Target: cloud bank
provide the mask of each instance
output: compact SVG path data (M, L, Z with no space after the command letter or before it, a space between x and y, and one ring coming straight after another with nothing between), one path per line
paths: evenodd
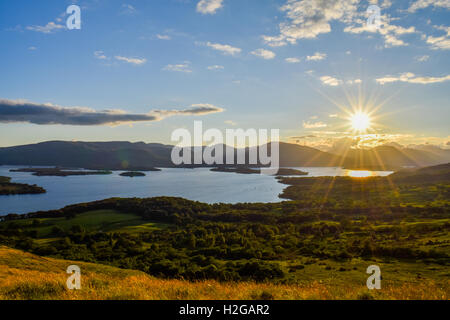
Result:
M385 83L401 82L405 82L417 84L428 84L439 83L447 81L450 81L450 75L445 76L441 77L431 77L417 76L413 73L409 72L407 72L397 76L388 76L376 79L376 82L382 85L387 84Z
M122 110L111 110L97 111L93 109L84 107L63 107L50 104L41 104L25 101L0 99L0 123L30 123L40 125L53 125L57 124L62 125L92 126L105 125L119 125L129 123L159 121L165 118L178 115L182 115L186 116L193 115L204 115L222 112L225 110L210 104L196 104L192 105L188 108L180 110L154 110L146 114L136 114L128 113Z

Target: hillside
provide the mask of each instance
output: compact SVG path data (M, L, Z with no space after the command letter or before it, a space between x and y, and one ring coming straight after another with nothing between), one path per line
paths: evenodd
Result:
M0 148L0 165L58 166L65 167L76 167L92 169L126 170L150 170L155 167L174 167L170 157L173 146L153 143L148 144L141 142L136 143L124 142L84 142L50 141L37 144ZM335 166L342 162L340 157L311 148L292 144L280 143L280 166ZM226 150L230 149L223 146L225 159ZM248 148L244 151L248 154ZM237 153L235 150L235 158Z
M448 299L448 287L443 287L431 281L423 281L412 283L405 283L401 285L388 284L379 292L369 292L363 285L357 286L349 284L345 285L334 285L330 283L311 281L307 284L291 285L258 284L245 282L237 283L221 283L214 281L189 282L178 280L162 280L151 277L139 271L127 270L97 264L41 257L0 245L0 300L40 300L45 299L62 300L112 300L205 300L222 299L243 300L266 299L363 299ZM68 290L65 285L68 275L65 268L74 264L81 268L81 290Z
M0 148L0 165L52 166L115 170L133 170L137 171L152 170L156 167L174 167L170 157L173 146L155 143L107 142L86 142L50 141L37 144ZM450 151L437 148L427 148L420 150L387 146L382 146L367 150L359 149L349 149L339 155L322 151L309 147L286 143L280 143L279 147L280 153L280 167L305 167L344 166L350 169L369 169L378 170L397 169L407 166L427 166L450 162ZM222 146L226 159L226 152L232 151L233 148ZM245 153L248 160L249 148L245 148ZM236 159L238 151L234 150ZM267 149L271 149L270 143Z
M103 169L118 170L122 169L139 170L151 169L156 166L168 167L172 165L170 161L171 146L159 144L153 144L122 142L79 142L57 141L50 141L41 143L12 147L0 148L0 165L21 165L75 167L93 169Z
M411 166L419 167L435 165L448 162L450 161L450 150L439 149L441 152L432 152L424 150L420 150L405 148L401 148L393 146L380 146L370 149L351 149L347 150L344 166L349 169L360 169L358 168L379 170L394 169Z

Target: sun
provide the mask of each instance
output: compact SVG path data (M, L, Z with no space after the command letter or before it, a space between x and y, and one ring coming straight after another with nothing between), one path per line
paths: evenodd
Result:
M371 127L371 117L367 113L361 112L357 112L353 114L352 114L350 118L351 123L352 127L355 131L362 132L366 131L367 130Z

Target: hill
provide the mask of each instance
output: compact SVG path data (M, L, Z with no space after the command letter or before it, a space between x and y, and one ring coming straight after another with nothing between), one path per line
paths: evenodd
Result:
M370 292L362 285L334 285L312 281L307 284L295 285L258 284L249 282L231 283L221 283L214 281L189 282L180 280L163 280L154 278L140 271L128 270L97 264L41 257L18 250L0 246L0 300L100 300L198 300L217 300L230 299L239 300L272 299L364 299L372 298L387 299L448 299L448 291L432 282L424 281L411 284L396 285L391 283L378 292ZM78 265L81 270L81 290L68 290L66 286L67 276L66 270L69 265Z
M344 163L344 166L349 169L366 169L383 170L396 169L404 167L417 167L430 166L448 162L450 161L450 150L439 149L441 152L432 152L425 150L419 150L407 148L402 148L394 146L381 146L370 149L348 149L346 153L346 159Z
M51 141L34 144L4 148L0 148L0 164L5 165L53 166L85 168L89 169L130 170L149 170L156 166L166 167L171 166L170 157L172 147L160 144L147 144L140 142L136 143L124 142L79 142L57 141Z
M152 170L156 167L175 167L170 158L173 146L153 143L148 144L141 142L136 143L124 142L84 142L50 141L37 144L0 148L0 165L56 166L65 167L72 167L92 169L125 170ZM342 162L338 156L311 148L292 144L280 143L280 166L335 166ZM233 149L223 146L225 159L226 151ZM245 151L248 159L248 147ZM238 153L235 149L235 158Z

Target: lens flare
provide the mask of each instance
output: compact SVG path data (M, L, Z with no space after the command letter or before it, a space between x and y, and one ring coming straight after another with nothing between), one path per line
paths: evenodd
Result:
M361 132L365 131L369 129L371 125L371 119L369 115L365 113L361 112L356 112L358 113L353 114L350 119L352 127L355 131Z

